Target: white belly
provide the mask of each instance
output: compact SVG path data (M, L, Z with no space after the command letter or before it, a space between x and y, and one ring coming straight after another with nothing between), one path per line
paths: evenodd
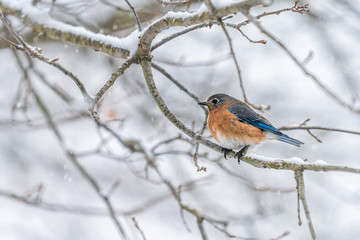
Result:
M219 134L217 134L217 140L221 146L222 146L225 148L235 150L239 150L246 146L247 145L252 146L257 144L257 143L249 141L245 141L245 140L223 137Z

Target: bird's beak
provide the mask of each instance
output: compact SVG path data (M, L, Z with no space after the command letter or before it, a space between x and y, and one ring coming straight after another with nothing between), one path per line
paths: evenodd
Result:
M198 104L200 105L209 106L207 102L199 102Z

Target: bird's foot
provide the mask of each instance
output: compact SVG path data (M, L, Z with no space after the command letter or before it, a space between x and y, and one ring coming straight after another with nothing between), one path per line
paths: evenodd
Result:
M246 154L248 149L248 148L251 146L247 145L244 147L238 152L233 156L238 159L238 164L240 164L240 158L241 158Z
M233 151L231 149L223 148L222 148L221 153L222 151L224 153L224 157L227 161L227 153Z

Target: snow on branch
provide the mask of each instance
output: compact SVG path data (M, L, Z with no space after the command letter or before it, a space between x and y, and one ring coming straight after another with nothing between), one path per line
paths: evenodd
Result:
M131 52L136 50L139 32L138 30L133 31L130 35L125 38L119 38L114 36L106 35L99 33L95 33L82 27L74 26L51 18L48 11L45 9L40 9L32 5L32 1L28 0L0 0L0 7L5 14L15 15L24 19L24 23L35 31L47 37L54 39L79 45L85 47L90 47L97 51L101 51L116 57L127 58Z
M235 3L231 5L216 9L216 16L211 15L204 4L196 11L191 13L187 11L183 12L169 12L164 16L151 24L141 32L137 30L133 31L130 35L124 38L119 38L114 36L106 35L99 33L95 33L84 28L71 25L51 18L47 9L40 9L32 5L32 1L28 0L0 0L0 7L5 14L15 15L24 19L24 23L29 26L35 31L44 35L50 38L83 46L92 48L97 51L101 51L116 57L123 58L127 58L137 51L138 46L143 46L152 41L158 33L172 26L191 26L212 19L216 17L220 18L233 13L250 9L250 8L264 3L260 0L251 0ZM138 44L138 40L141 36L142 41Z

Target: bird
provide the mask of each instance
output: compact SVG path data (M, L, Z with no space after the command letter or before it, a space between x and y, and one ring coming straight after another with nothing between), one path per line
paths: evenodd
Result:
M227 152L239 150L235 155L235 159L237 157L239 163L241 158L245 155L249 147L260 143L270 139L274 139L299 147L304 143L296 139L290 137L281 132L276 128L265 118L251 109L247 104L226 94L218 93L209 97L206 102L200 102L197 104L205 106L209 109L208 123L209 129L211 134L222 147L222 151L224 154L224 158L227 159Z

